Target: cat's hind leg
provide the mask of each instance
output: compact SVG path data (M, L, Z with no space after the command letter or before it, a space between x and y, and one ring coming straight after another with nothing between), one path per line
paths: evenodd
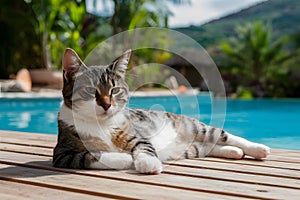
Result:
M222 132L221 133L220 138L217 144L227 146L227 145L232 146L234 146L240 148L244 151L245 155L248 155L257 159L262 159L267 157L270 153L270 148L262 144L252 142L248 140L241 137L236 136L229 133L223 130L218 129Z
M244 153L242 149L237 147L231 146L227 146L217 145L213 146L213 147L207 155L204 155L203 153L205 146L200 142L193 142L185 151L181 158L187 158L185 159L193 158L197 158L206 156L215 157L225 158L234 159L240 159L244 157Z
M245 154L255 158L258 159L262 159L267 157L270 153L270 148L262 144L252 142L243 138L233 135L221 129L212 127L198 122L197 127L197 133L195 138L197 141L204 142L208 142L212 144L215 143L219 145L226 146L233 146L242 149Z
M216 157L224 158L235 159L242 159L244 157L244 153L242 149L237 147L231 146L227 146L215 145L211 151L209 152L207 156Z

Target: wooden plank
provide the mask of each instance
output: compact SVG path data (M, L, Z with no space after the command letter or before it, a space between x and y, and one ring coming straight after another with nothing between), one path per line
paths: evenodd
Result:
M193 168L188 168L176 166L166 165L163 173L176 175L181 176L186 176L206 178L209 179L222 180L226 181L231 182L254 184L270 186L274 187L278 187L294 189L300 189L300 180L291 179L265 176L256 175L240 173L241 174L237 174L230 172L205 169Z
M53 153L53 149L40 147L32 146L25 146L16 144L12 144L0 143L0 151L14 152L18 152L27 154L40 155L51 157L52 157Z
M97 199L111 199L109 198L102 197L98 196L95 196L87 194L83 194L74 192L66 191L38 186L21 183L16 182L6 181L0 180L0 199L5 200L28 200L37 199L41 200L52 199L55 197L55 199L65 200L82 199L96 200Z
M282 178L272 177L263 177L259 175L243 174L235 175L231 172L206 169L188 168L169 165L165 165L164 172L164 173L168 174L173 173L171 174L176 174L183 176L191 176L193 175L197 177L201 177L206 178L220 180L224 180L238 182L252 183L254 184L271 185L290 188L295 188L300 189L300 181L298 180ZM40 163L36 166L44 166L49 167L51 164ZM15 154L14 158L16 158L19 162L23 159L22 157L18 158L19 154ZM42 159L38 157L34 157L30 159L33 160L38 161ZM50 159L51 157L49 156L44 158L45 161ZM28 160L24 160L25 163ZM174 172L174 169L178 169L176 170Z
M227 163L240 165L240 164L244 165L253 166L267 167L272 168L287 169L296 170L300 171L300 163L279 162L267 159L263 161L261 160L256 160L247 158L239 160L228 159L218 158L204 157L206 158L198 158L193 160L197 160L208 161L218 163Z
M299 176L295 176L289 171L299 171L298 158L300 152L294 151L275 150L271 158L276 159L281 157L281 154L287 160L274 160L263 162L258 162L250 160L241 160L237 161L211 158L206 158L200 162L196 160L201 166L189 163L193 160L184 160L182 164L178 164L178 160L175 165L171 164L170 168L163 174L155 177L159 177L162 179L152 179L147 178L145 183L144 177L136 176L136 174L130 175L122 173L125 177L138 182L141 184L147 184L146 187L150 184L162 187L174 187L180 190L190 190L194 191L193 185L199 181L207 182L209 186L213 187L217 185L217 190L214 195L224 194L228 197L236 193L228 193L218 190L219 185L205 179L210 179L221 182L229 184L234 187L239 187L231 182L239 184L243 187L251 183L253 185L257 183L266 186L277 188L282 187L286 187L283 189L290 189L290 191L278 191L281 192L286 192L291 195L300 195L293 193L294 189L298 189L298 184ZM6 151L12 151L33 154L42 154L39 156L33 156L39 159L49 156L52 148L51 143L55 144L55 137L51 136L41 137L43 145L39 145L39 141L35 138L40 134L29 134L29 136L17 138L13 138L24 133L13 133L17 135L10 135L7 139L16 141L16 145L5 145L5 141L3 141L3 145L0 145ZM110 172L108 175L106 171L68 171L64 173L74 173L82 176L93 175L97 177L106 179L109 174L110 178L122 179L122 181L127 181L117 172ZM259 180L257 175L266 175L263 177L272 182L274 181L270 179L276 179L280 184L269 183L265 181L261 183L255 181L259 181ZM203 191L202 185L197 191L206 195L213 192L206 189ZM259 193L269 193L270 191L260 188L255 191ZM261 198L272 198L277 197L274 193L270 196L258 196ZM246 194L257 194L252 192L246 187ZM27 163L27 168L37 163ZM289 172L287 174L280 172L281 169ZM197 174L203 170L208 174ZM251 177L254 179L249 181L245 176ZM211 164L214 166L221 166L221 168L213 168ZM183 183L185 186L178 186L179 182ZM29 147L33 141L35 147ZM44 163L38 163L38 166L42 167ZM284 184L289 180L291 180L291 184ZM185 182L192 183L192 185L184 184ZM52 171L57 169L42 169ZM4 152L13 155L17 155L14 153ZM3 134L0 134L2 143ZM236 172L231 178L230 175L234 172ZM237 195L245 193L241 192L235 194ZM52 138L52 142L49 142L49 138ZM17 144L21 141L21 145ZM24 154L20 157L24 158ZM11 165L15 165L12 161ZM229 187L226 191L230 191ZM42 147L45 143L45 148ZM287 165L282 162L287 162ZM181 179L184 177L188 179ZM134 177L140 177L137 179ZM217 170L218 174L215 173ZM267 170L272 169L272 171Z
M293 169L299 169L299 165L293 165L296 163L294 162L290 164L283 163L285 164L279 164L282 163L276 164L274 165L275 162L273 162L271 166L269 163L271 162L261 162L253 161L251 164L260 166L265 165L272 167L276 167L287 168L287 166L291 166L288 168ZM54 139L52 135L49 135L43 136L43 134L32 134L13 132L13 133L12 135L17 136L23 135L20 137L18 137L18 140L22 140L22 138L23 137L28 138L35 139L32 141L36 141L36 135L41 135L41 136L49 139L50 138ZM52 149L50 150L44 150L41 148L37 149L36 150L34 153L45 154L45 155L47 154L52 156ZM238 161L230 160L226 160L222 159L222 162L229 162L241 164L246 165L248 165L251 160L248 160L248 162L245 162L245 160ZM22 149L26 149L26 147L14 147L20 151ZM274 152L279 152L283 153L285 151L283 150L274 150ZM288 151L286 152L291 152L294 154L300 152L294 151ZM214 161L213 158L205 158L206 160L210 160ZM9 134L10 133L4 132L5 134ZM10 146L8 145L2 145L5 146ZM27 135L28 136L22 136L25 135ZM15 149L10 149L13 150ZM25 153L24 150L23 152ZM257 162L258 164L255 163Z
M10 165L0 164L0 179L9 180L25 181L30 184L40 185L46 187L77 192L89 194L97 196L109 197L119 199L184 199L182 198L191 199L196 199L200 197L206 199L220 199L221 197L225 199L232 199L232 196L221 196L217 194L213 194L196 191L182 190L173 188L169 188L151 185L146 185L130 182L122 182L122 181L106 179L98 177L85 176L60 172L56 171L51 171L25 167Z
M197 164L205 164L205 167L214 166L210 169L216 169L218 166L220 170L221 169L234 169L236 171L242 167L243 172L249 173L254 172L254 173L258 172L260 174L269 171L273 173L269 174L275 176L279 174L286 176L288 171L290 175L291 170L296 172L291 174L294 178L300 178L299 173L299 164L279 163L268 161L263 161L241 160L228 160L212 158L205 158L201 160L200 158L201 162L197 162ZM7 144L0 144L0 150L9 150L13 152L18 152L31 154L38 155L42 155L52 157L52 149L46 149L38 147L34 147L22 146ZM279 171L280 172L274 175L273 170L288 170L283 172ZM182 161L169 161L165 163L173 163L177 164ZM273 169L250 168L253 167L267 167ZM250 166L246 172L245 170L245 166ZM217 164L213 164L213 162L217 162ZM190 163L189 161L184 163ZM208 165L204 163L210 163Z
M159 185L163 188L168 186L172 188L184 188L194 190L203 190L217 193L221 194L225 194L229 192L233 195L242 195L245 197L249 195L248 197L263 198L271 198L275 197L279 198L283 198L283 194L287 192L292 196L296 195L300 195L300 191L291 189L276 187L267 186L256 184L258 185L245 183L220 180L214 180L206 178L200 177L193 177L181 176L166 174L162 174L158 176L148 176L146 180L151 182L152 184L156 184L163 183L163 185ZM76 173L80 174L84 173L86 175L92 173L93 176L104 178L107 176L109 176L105 178L117 177L115 178L122 178L122 181L130 181L135 180L144 181L144 176L133 174L118 172L110 172L101 170L93 171L90 170L88 171L77 170ZM13 156L16 163L20 160L22 160L22 158L16 158L16 156ZM24 155L23 158L30 157L33 155ZM3 156L0 160L9 160L9 158L3 159ZM47 168L50 170L61 170L59 169L55 169ZM129 178L129 180L124 180L124 177ZM143 182L144 185L147 182ZM262 191L268 191L266 192L260 192ZM69 171L70 173L73 171ZM42 164L42 162L39 163Z
M30 139L38 141L51 141L55 142L56 140L57 135L55 134L44 134L36 133L22 132L12 131L0 130L0 135L1 137L10 138L26 139Z
M232 172L221 171L205 169L188 168L168 165L166 165L164 169L164 173L170 174L168 173L177 174L183 176L195 176L199 177L200 175L203 177L210 178L218 180L225 179L229 181L249 183L267 185L272 186L277 186L291 188L296 188L300 189L300 181L298 180L282 178L272 177L264 177L256 175L246 174L241 174L233 176ZM22 147L16 145L8 145L2 149L12 149L16 151L28 153L33 155L41 148L36 147L25 147L26 150L18 149ZM47 150L45 156L51 158L53 152L48 149L40 149L43 150ZM2 147L0 142L0 144L0 150ZM270 161L265 161L268 162Z
M240 174L237 176L233 176L231 172L222 171L222 172L214 170L204 169L187 168L174 166L168 166L166 165L164 169L165 173L178 173L178 175L189 176L192 174L196 176L200 174L205 176L209 175L210 178L221 179L227 179L230 181L245 182L259 184L257 183L263 184L272 185L272 182L276 186L296 188L300 188L300 182L299 180L279 178L273 177L264 177L255 175L247 174ZM16 145L7 145L9 144L4 145L0 143L0 150L3 149L12 150L15 152L20 152L20 153L24 152L28 154L36 155L36 151L37 152L41 152L45 156L51 158L52 156L52 152L50 149L46 149L37 147L24 147ZM205 160L213 161L217 161L224 162L224 159L209 158L205 158ZM234 162L234 164L243 163L242 161L237 162L229 160L228 163ZM271 162L269 161L265 161L262 163ZM178 170L174 172L174 169ZM204 171L206 173L201 173ZM198 173L191 173L196 172ZM41 154L39 153L37 155Z
M37 134L31 133L13 132L0 130L0 142L2 143L17 144L21 144L27 146L35 146L49 148L53 148L55 145L57 138L56 140L57 135Z
M171 161L165 162L165 163L176 166L188 167L189 168L211 169L222 171L229 171L235 173L240 173L253 174L265 176L271 176L285 178L297 179L298 180L300 179L300 175L299 171L295 170L288 169L268 168L262 168L258 166L252 166L240 164L238 165L230 163L221 163L221 162L217 164L213 162L202 160L200 161L192 159L188 159L186 160Z
M292 150L278 149L271 149L271 152L274 153L279 154L283 154L287 155L288 154L293 154L291 155L296 154L299 156L297 157L300 157L299 153L300 152L296 150Z
M292 163L296 163L300 164L300 158L293 157L289 157L277 155L276 154L272 154L268 156L268 160L269 160L277 162L287 163L285 162Z
M292 150L286 150L276 149L272 149L271 152L275 155L279 156L283 156L291 159L292 158L299 161L300 159L300 151Z
M299 164L291 163L281 163L270 161L260 161L248 159L246 160L231 160L227 159L209 158L203 158L202 161L219 162L223 163L238 164L254 166L256 166L271 167L284 169L299 170L300 166ZM22 152L32 154L48 156L52 156L52 150L38 147L20 146L19 145L3 144L0 143L0 149L5 150L16 152Z

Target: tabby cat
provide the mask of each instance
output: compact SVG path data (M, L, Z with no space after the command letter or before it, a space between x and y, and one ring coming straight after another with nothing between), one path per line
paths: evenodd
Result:
M221 157L235 159L240 159L247 155L259 159L266 158L270 151L269 147L235 136L221 129L212 127L204 124L195 119L182 115L177 115L167 112L137 109L131 109L126 107L129 92L125 80L125 74L132 50L128 50L111 64L107 66L92 66L88 67L83 63L74 50L67 48L65 52L62 61L64 73L63 100L58 116L58 127L59 131L57 144L54 150L53 161L53 166L64 168L99 169L134 169L141 173L157 174L163 170L161 161L208 156ZM216 140L216 145L211 147L209 152L205 152L205 144L212 143Z

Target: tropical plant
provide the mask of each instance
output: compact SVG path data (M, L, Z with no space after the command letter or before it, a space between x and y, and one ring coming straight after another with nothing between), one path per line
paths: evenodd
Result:
M243 91L250 91L255 96L268 96L268 90L273 88L269 86L276 78L281 77L289 72L289 69L282 64L290 58L290 54L283 48L287 41L287 37L282 37L275 41L272 38L272 28L270 23L264 23L260 21L238 26L236 29L236 37L228 39L228 42L224 42L220 45L225 55L225 61L228 66L224 70L239 77L238 82L239 86L242 86L239 89L243 95Z
M44 64L47 68L51 68L50 51L50 49L48 45L48 41L49 35L56 18L57 14L59 11L62 0L39 0L33 1L29 0L25 0L26 3L30 3L33 11L34 11L35 17L38 22L36 26L36 32L40 35L41 41L42 52L43 56Z
M81 0L74 1L72 0L26 0L26 2L30 4L38 22L36 28L37 33L40 35L44 63L45 67L49 69L54 68L58 68L60 65L62 52L67 46L75 49L80 55L84 55L84 50L85 38L83 36L87 28L84 23L87 18L87 15L85 5L85 1ZM95 36L92 33L91 36Z
M109 1L113 4L113 10L111 15L103 16L99 13L94 13L94 15L87 13L86 8L87 3L90 2L95 8L100 4L106 5L103 1L89 0L91 1L79 0L23 0L31 5L38 23L36 30L40 34L44 65L49 69L59 67L63 49L68 46L75 49L81 57L85 57L89 51L93 49L99 42L113 34L113 35L123 31L137 27L153 26L166 27L168 18L171 14L165 1L151 0L135 0L131 1L125 0L113 0ZM173 3L180 4L188 2L187 0L172 0Z

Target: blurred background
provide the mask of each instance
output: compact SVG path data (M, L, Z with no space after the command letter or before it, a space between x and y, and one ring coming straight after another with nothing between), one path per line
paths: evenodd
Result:
M241 0L200 0L102 0L2 0L0 10L0 79L14 79L17 72L23 68L29 69L32 76L36 70L61 71L61 60L64 49L70 47L76 50L80 57L85 58L92 49L103 40L120 32L140 27L160 27L169 28L187 35L195 40L206 49L217 65L224 81L227 95L233 98L278 97L300 97L300 2L296 0ZM179 57L168 52L153 50L135 51L131 63L131 67L144 63L151 62L167 64L184 75L191 85L203 91L207 89L200 77L195 76L194 67ZM50 82L40 82L31 76L33 84L40 84L49 87ZM194 55L193 49L186 48L182 54ZM152 68L153 77L161 74L157 68ZM143 78L147 75L137 70L135 76ZM167 77L170 73L164 72L162 78ZM195 57L196 62L202 62ZM159 87L152 84L150 87Z

